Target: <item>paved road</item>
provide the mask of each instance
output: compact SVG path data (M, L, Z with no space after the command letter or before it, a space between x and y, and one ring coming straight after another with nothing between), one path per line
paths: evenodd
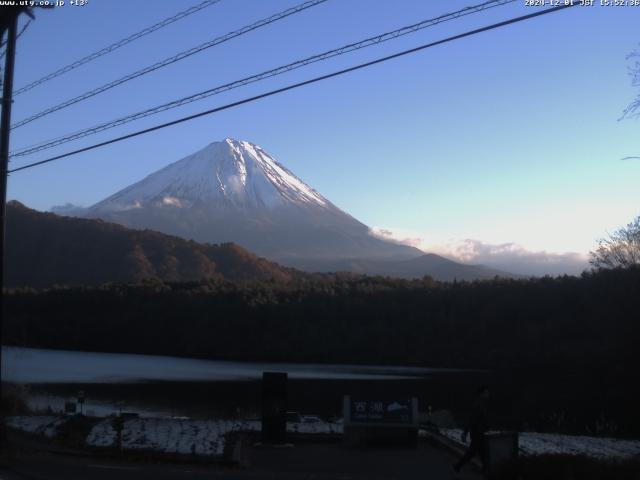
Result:
M248 448L245 455L247 465L243 468L229 468L199 464L153 464L110 461L103 458L81 457L25 452L15 456L7 462L8 468L0 468L0 480L133 480L143 479L166 480L214 479L227 480L377 480L410 480L414 479L447 480L454 478L465 480L475 480L481 478L470 470L455 478L450 472L449 467L454 458L450 453L422 443L416 449L348 448L340 444L301 444L291 448Z
M417 448L347 447L340 443L334 444L301 444L289 449L252 449L248 455L251 471L270 473L274 472L300 474L299 478L330 478L335 479L408 480L419 479L446 480L454 478L451 472L450 467L456 458L449 452L421 442ZM480 479L479 475L470 470L455 478L467 480ZM314 476L303 476L310 471Z

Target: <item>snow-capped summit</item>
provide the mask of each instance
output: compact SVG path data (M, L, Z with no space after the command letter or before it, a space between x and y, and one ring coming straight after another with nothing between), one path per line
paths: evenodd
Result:
M234 242L260 255L295 266L300 259L380 258L407 258L419 256L422 252L414 248L389 242L372 236L369 228L338 208L258 146L249 142L227 138L222 141L212 143L199 151L165 167L89 208L86 216L112 221L134 228L148 228L198 241L215 243Z
M119 192L94 206L96 210L120 211L139 208L152 205L157 206L183 207L202 202L209 202L243 208L272 208L289 204L312 205L326 208L332 205L313 189L299 179L258 146L248 142L227 138L222 141L212 143L201 150L154 173L137 183Z

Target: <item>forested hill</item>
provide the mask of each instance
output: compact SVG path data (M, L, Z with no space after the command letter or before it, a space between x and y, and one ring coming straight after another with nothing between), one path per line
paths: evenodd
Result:
M147 282L136 285L109 285L97 288L56 288L38 292L27 289L9 289L5 296L5 343L44 348L159 354L218 359L418 365L448 367L484 368L544 366L571 366L579 368L597 363L624 370L640 358L637 342L640 337L640 267L584 274L581 278L573 277L440 283L428 278L416 280L328 275L296 282L258 282L241 284L219 280L184 283Z
M305 275L293 269L283 267L259 257L232 243L216 245L202 244L148 230L135 230L98 220L63 217L30 209L18 202L12 201L7 204L7 220L6 237L7 247L6 270L7 286L27 286L39 288L54 285L97 285L109 282L133 283L143 280L188 281L216 278L233 281L262 280L288 281Z
M585 409L585 418L614 418L630 432L640 433L640 418L637 414L640 392L637 371L640 360L640 321L640 268L600 271L575 277L440 283L429 279L415 280L329 275L293 282L233 283L219 280L185 283L147 282L136 285L109 285L96 288L55 288L38 292L31 289L9 289L4 297L4 344L56 349L159 354L230 360L389 364L490 369L507 372L498 397L529 406L536 416L545 401L553 409Z

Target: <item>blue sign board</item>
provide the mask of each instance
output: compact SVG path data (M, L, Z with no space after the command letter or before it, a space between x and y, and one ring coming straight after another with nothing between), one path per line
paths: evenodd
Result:
M350 421L354 423L370 423L411 424L414 422L413 413L413 405L411 399L397 400L377 400L350 398Z

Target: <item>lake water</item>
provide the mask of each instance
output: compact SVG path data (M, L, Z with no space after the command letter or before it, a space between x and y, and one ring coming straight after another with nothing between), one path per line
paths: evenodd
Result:
M163 381L251 381L261 379L263 371L288 372L289 378L300 380L402 380L427 377L434 374L455 371L451 370L410 367L391 367L354 365L255 363L205 360L160 356L86 352L7 347L2 347L2 380L27 384L76 383L121 383Z
M24 384L29 407L39 411L53 410L57 412L63 409L65 402L75 400L80 389L86 393L84 411L97 416L109 415L119 410L133 411L144 416L186 416L197 418L240 416L249 417L259 415L261 400L261 378L264 371L288 372L288 409L327 416L340 415L343 395L392 396L404 397L413 396L426 397L437 390L434 385L443 379L455 378L457 384L470 373L460 370L410 367L361 365L299 364L218 361L162 356L65 351L10 347L2 347L2 377L4 381Z

